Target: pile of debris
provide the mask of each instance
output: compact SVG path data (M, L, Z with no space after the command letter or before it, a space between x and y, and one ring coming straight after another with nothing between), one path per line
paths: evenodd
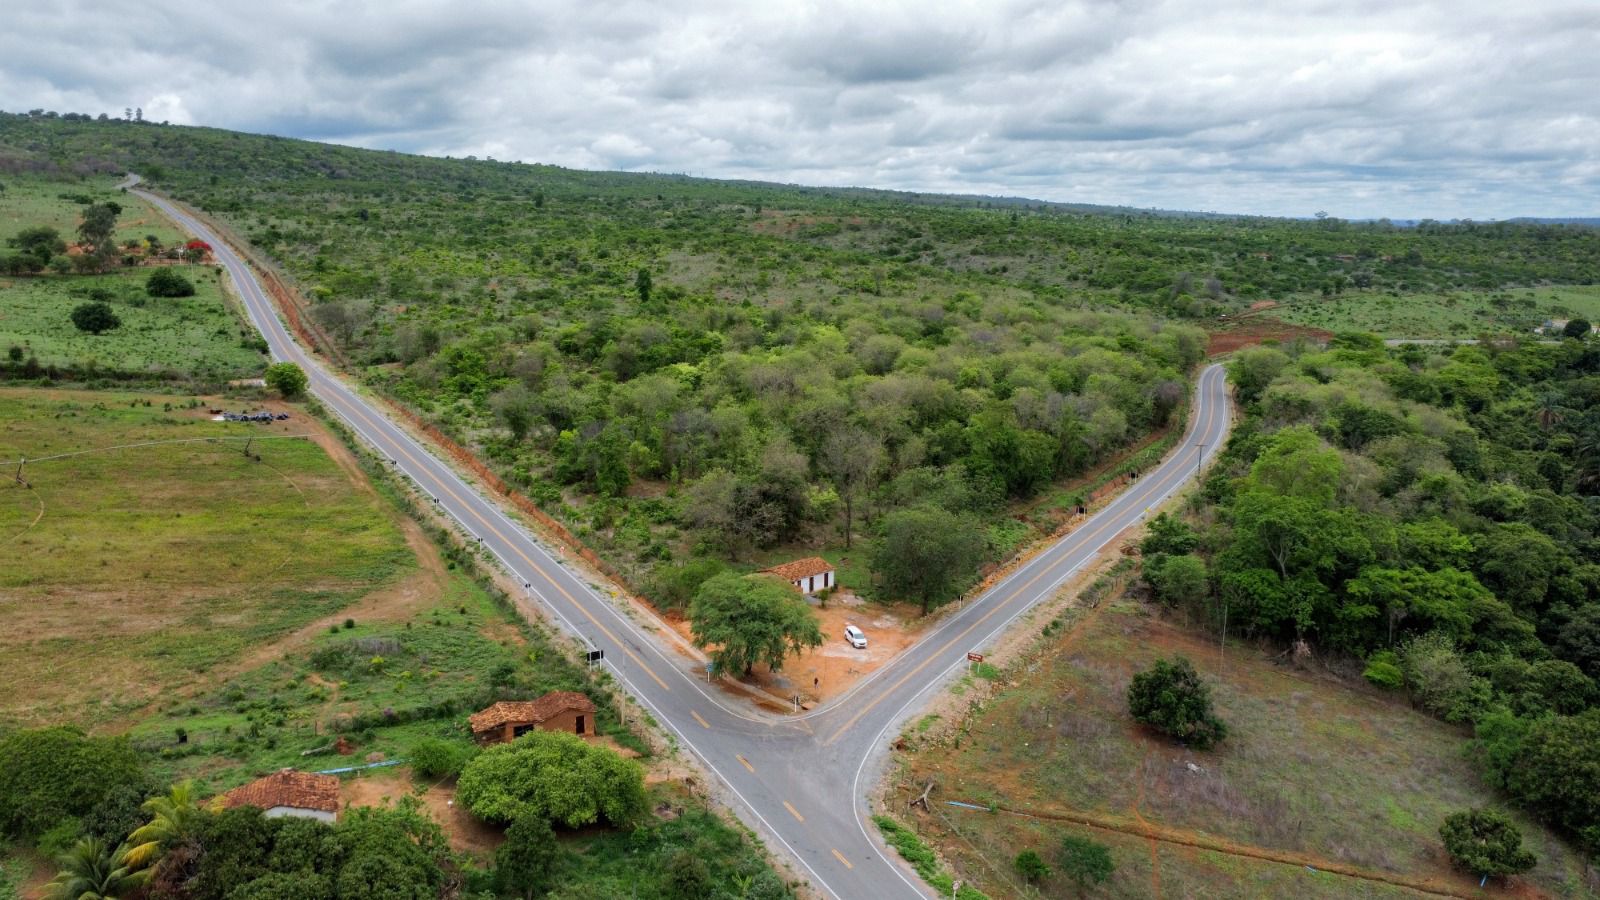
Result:
M262 411L251 413L237 413L220 410L209 410L216 421L268 423L290 419L289 413Z

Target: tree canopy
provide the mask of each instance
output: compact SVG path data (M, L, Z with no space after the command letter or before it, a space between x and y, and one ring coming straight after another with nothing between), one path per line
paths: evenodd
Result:
M466 765L458 782L457 797L475 815L492 823L510 824L526 817L535 817L570 827L579 827L602 821L617 825L628 824L644 805L643 773L639 765L607 748L590 744L573 734L533 730L510 743L489 747Z
M742 576L726 572L708 578L697 590L690 608L692 633L696 643L707 650L718 671L747 674L759 663L774 671L780 670L787 657L808 647L820 646L823 639L815 614L806 602L790 584L771 576Z

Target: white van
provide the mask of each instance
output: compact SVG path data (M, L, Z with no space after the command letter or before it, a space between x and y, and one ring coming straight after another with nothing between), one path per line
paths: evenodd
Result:
M844 631L844 636L851 646L857 649L866 649L868 645L866 636L863 631L853 624L846 624Z

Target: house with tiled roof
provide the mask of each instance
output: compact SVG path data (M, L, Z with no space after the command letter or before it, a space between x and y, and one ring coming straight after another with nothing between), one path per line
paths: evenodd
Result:
M568 732L587 738L595 735L594 713L596 709L592 701L582 693L556 690L532 701L500 701L483 710L469 716L469 723L475 739L482 743L498 743L511 741L533 729Z
M835 568L821 557L809 557L786 563L763 570L765 574L771 574L789 582L804 594L809 595L835 586Z
M267 817L302 817L333 823L340 808L339 780L336 776L297 771L291 768L285 768L227 792L219 798L224 808L249 805L261 808Z

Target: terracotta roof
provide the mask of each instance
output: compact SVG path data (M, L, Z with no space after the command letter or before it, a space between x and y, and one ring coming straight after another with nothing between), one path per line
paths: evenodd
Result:
M809 557L786 563L764 570L764 572L776 575L790 581L821 574L833 570L834 566L820 557Z
M336 813L340 809L339 780L336 776L302 772L286 768L225 793L222 798L225 807L248 805L269 809L280 806Z
M570 710L592 712L595 708L591 700L583 694L569 691L550 692L534 701L500 701L483 710L468 717L473 733L496 729L508 724L538 724L562 712Z

